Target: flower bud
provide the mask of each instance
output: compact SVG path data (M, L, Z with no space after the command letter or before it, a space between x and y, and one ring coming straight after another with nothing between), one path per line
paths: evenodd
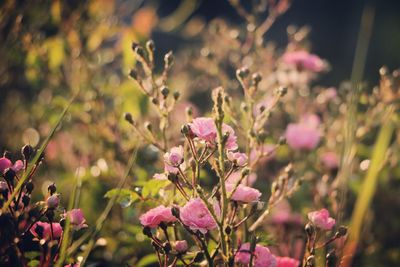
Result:
M315 231L314 227L311 223L307 223L305 227L305 230L307 234L308 238L311 238Z
M252 76L252 80L254 85L257 86L262 79L262 77L260 73L254 73Z
M50 194L51 195L52 195L56 192L57 188L56 189L55 183L52 183L52 184L48 186L48 191Z
M315 257L313 255L309 256L306 260L306 267L311 267L315 266Z
M332 267L336 266L337 258L334 250L330 251L326 256L326 267Z
M169 51L164 57L165 66L166 68L170 68L172 65L174 61L174 59L172 51Z
M150 132L152 132L152 126L150 122L146 121L144 124L144 127Z
M176 251L179 253L185 253L188 249L188 245L186 240L178 240L174 242L174 246Z
M148 51L153 53L155 50L155 45L153 40L148 40L146 43L146 48Z
M284 97L282 96L286 95L287 91L287 88L285 87L279 87L276 92L280 97Z
M13 184L15 175L16 175L15 171L11 168L9 168L5 170L4 176L5 180Z
M178 207L172 207L171 210L172 215L177 218L179 219L180 217L180 211Z
M185 111L186 115L190 117L191 116L193 115L193 108L191 106L187 106L189 107L186 107Z
M138 74L136 70L132 69L131 71L130 69L129 75L132 79L137 80L138 78Z
M242 67L244 68L241 68L236 71L236 75L238 78L239 79L244 79L249 73L249 69L246 67Z
M250 169L248 168L244 168L241 173L242 178L243 177L249 175L250 171Z
M154 105L158 105L159 104L159 100L157 98L153 97L151 97L150 100Z
M54 209L58 207L59 203L59 196L55 194L51 195L51 196L47 198L46 203L48 208L50 209Z
M175 100L178 100L180 96L180 92L178 91L174 91L173 96Z
M137 45L134 50L135 52L140 58L145 59L146 55L145 56L145 51L142 46Z
M135 121L134 121L131 113L127 112L125 113L124 114L124 119L132 125L135 125Z
M172 249L171 244L169 242L165 242L163 245L163 249L167 255L168 253L169 255L169 253Z
M284 136L280 136L282 137L279 137L278 143L279 145L283 145L286 144L286 138Z
M170 90L169 91L168 87L164 86L160 89L160 91L164 98L167 98L169 94Z
M152 235L151 228L146 226L145 228L144 226L142 233L148 237L150 237L151 239Z
M345 236L347 233L347 227L343 226L340 226L335 234L336 239L337 238Z
M27 193L31 193L32 192L34 188L34 183L33 185L32 181L28 181L26 185L25 186Z
M22 196L22 202L25 208L26 207L29 205L31 199L30 196L25 194L25 195Z
M29 145L26 145L22 147L21 152L21 153L26 161L28 161L30 159L34 152L33 147Z

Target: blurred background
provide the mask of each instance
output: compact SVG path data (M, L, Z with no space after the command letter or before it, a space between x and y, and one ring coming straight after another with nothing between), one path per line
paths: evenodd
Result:
M128 127L122 119L123 112L129 111L136 117L147 114L148 102L127 76L135 61L131 48L132 42L144 42L150 38L156 43L156 63L162 63L165 52L173 50L177 58L190 58L189 50L200 50L203 36L210 22L217 18L226 20L233 28L245 27L245 22L227 0L191 0L147 1L97 0L87 1L35 0L29 1L5 0L0 3L0 125L0 151L12 151L17 159L20 147L27 143L36 146L44 139L65 104L77 89L82 90L62 126L64 130L57 133L47 148L45 163L38 176L44 196L48 184L55 180L65 196L69 194L71 177L81 176L83 182L81 200L89 222L94 222L105 204L104 193L115 185L115 179L122 174L128 150L138 142L130 137ZM290 25L310 27L309 42L311 51L330 63L330 71L321 75L317 81L319 85L339 87L342 82L350 79L362 13L366 6L372 7L375 14L363 80L371 87L379 81L379 68L385 65L392 69L398 68L400 60L400 0L373 1L361 0L293 0L290 9L276 21L265 36L265 42L272 43L277 47L285 47L288 41L286 28ZM392 219L400 207L400 175L395 174L397 178L380 187L373 203L379 223L369 229L377 233L365 240L367 249L360 254L354 266L393 266L400 258L400 253L397 242L400 235L400 219ZM148 253L140 248L132 256L129 250L144 240L137 238L131 241L126 235L140 231L137 226L127 225L119 219L122 212L129 219L138 216L132 209L112 213L113 224L105 227L108 236L117 235L116 240L108 239L107 250L93 256L108 262L119 257L136 257ZM144 164L135 171L136 180L147 179L149 171ZM151 151L142 151L139 161L146 162L156 160ZM176 86L182 91L183 98L187 100L191 93L185 92L185 84L177 82ZM125 233L117 230L123 226L129 228ZM184 67L177 59L176 64L177 69ZM118 255L112 254L117 247ZM196 105L201 109L202 101Z

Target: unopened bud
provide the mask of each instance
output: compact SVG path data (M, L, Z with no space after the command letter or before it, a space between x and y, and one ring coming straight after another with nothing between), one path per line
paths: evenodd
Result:
M145 49L144 51L143 47L139 46L135 46L137 47L134 49L135 52L140 58L145 59L146 55L145 54Z
M172 51L169 51L164 57L165 66L166 68L170 68L172 65L174 61L174 59Z
M244 168L241 173L241 176L244 177L248 175L249 175L250 171L250 169L248 168Z
M124 114L124 119L132 125L135 125L135 121L134 121L131 113L127 112L125 113Z
M180 96L180 92L178 91L174 91L173 96L175 100L178 100Z
M240 79L244 79L249 73L249 69L246 67L245 67L238 69L236 72L236 76Z
M137 80L138 79L138 75L136 71L137 70L132 69L131 71L130 69L129 75L132 79Z
M241 104L241 108L244 112L248 112L248 107L246 103L242 102Z
M5 170L4 176L5 180L11 183L15 182L14 181L14 177L16 176L16 172L13 169L9 168Z
M157 98L153 97L150 98L151 102L155 105L158 105L159 104L159 100Z
M29 194L33 191L34 187L34 185L30 180L25 186L27 193L29 193Z
M277 90L277 94L281 97L284 97L282 96L286 95L287 91L287 88L285 87L279 87Z
M179 219L180 217L180 211L178 207L172 207L171 210L172 215L177 218Z
M144 226L142 233L147 236L151 238L152 236L151 228L146 226L145 228Z
M280 136L282 137L279 137L278 143L279 145L283 145L286 144L286 138L284 136Z
M310 223L309 223L305 226L305 230L307 234L307 235L309 238L313 235L315 231L314 226Z
M146 42L146 48L149 52L153 53L155 49L155 45L153 40L150 40Z
M21 152L23 156L26 161L30 161L29 160L33 154L34 150L32 146L28 145L26 145L22 147Z
M163 245L163 249L167 255L172 249L171 244L169 242L165 242Z
M57 189L55 183L53 183L48 186L48 192L51 194L49 195L53 195L56 191Z
M31 199L30 196L25 194L25 196L24 194L22 198L22 202L25 208L26 207L29 205Z
M150 132L152 132L152 126L150 122L146 121L144 124L144 127Z
M252 80L254 85L257 86L262 79L262 77L260 73L254 73L252 76Z
M335 234L336 239L337 238L345 236L347 233L347 227L343 226L340 226Z
M169 87L163 86L160 91L164 98L167 98L169 94L170 90L167 88Z
M337 258L334 250L327 253L326 258L326 267L332 267L336 266Z
M54 209L58 207L59 203L59 196L55 194L51 195L51 196L47 198L46 203L48 208L50 209Z

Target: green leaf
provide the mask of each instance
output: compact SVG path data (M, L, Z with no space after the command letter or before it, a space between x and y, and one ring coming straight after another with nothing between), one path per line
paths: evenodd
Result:
M29 260L28 266L31 267L35 267L39 266L40 262L39 260L31 260L30 262Z
M160 180L152 179L144 184L142 192L143 197L154 196L156 196L160 190L162 188L168 185L171 182L168 180Z
M119 191L118 193L118 189L115 188L110 190L103 196L106 198L111 198L115 196L116 195L118 195L118 197L116 201L124 208L128 207L139 198L138 194L134 191L127 189L121 189L120 193Z

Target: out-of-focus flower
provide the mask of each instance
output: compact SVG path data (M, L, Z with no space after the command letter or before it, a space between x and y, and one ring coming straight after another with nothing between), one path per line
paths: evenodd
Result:
M67 216L69 216L70 222L72 226L75 230L79 230L88 226L85 219L82 211L80 210L82 209L73 209L67 212Z
M140 216L139 220L142 225L147 227L154 228L158 227L158 226L161 222L168 223L175 222L177 218L172 215L171 208L162 205L148 211Z
M215 229L217 225L210 212L200 198L195 198L187 202L185 206L180 209L180 218L184 224L188 227L193 231L199 231L204 234L208 232L207 231Z
M282 59L284 63L288 65L292 65L298 68L305 69L314 72L320 72L326 69L326 65L325 63L321 58L314 54L310 54L310 53L304 50L300 50L302 51L297 51L287 52L283 55Z
M213 118L200 117L194 119L192 123L189 124L191 131L195 134L197 138L205 142L211 146L213 146L216 144L217 132L216 126ZM232 127L224 123L222 126L222 133L224 134L229 133L228 139L226 143L226 149L230 150L234 150L238 148L237 142L237 138L234 131Z
M241 184L248 186L252 186L255 182L257 179L257 174L255 173L250 173L249 175L242 180ZM226 183L229 183L234 184L241 179L242 174L239 170L238 172L234 172L230 175L226 181Z
M300 262L297 260L292 258L286 257L280 257L276 256L276 260L277 264L276 267L298 267Z
M231 198L232 200L246 203L258 201L262 193L258 190L241 184L239 184L236 190L233 194ZM235 184L231 184L227 183L226 188L227 192L232 192L235 186Z
M61 236L63 231L61 225L58 223L52 223L52 227L51 228L50 223L42 222L38 221L40 222L36 222L31 228L30 231L34 236L38 238L42 238L46 240L51 240L51 233L53 229L53 238L58 240Z
M165 173L157 173L153 175L153 178L157 180L166 180L168 179Z
M339 165L339 160L337 154L334 152L326 152L322 154L320 159L324 166L331 170L333 169L337 169Z
M188 249L188 244L186 240L178 240L174 242L174 244L175 250L179 252L179 253L183 253L187 251Z
M301 225L303 224L303 220L301 214L295 213L292 210L288 201L281 201L272 209L270 218L271 222L272 223L277 225L288 224Z
M261 148L257 150L255 149L251 150L250 155L250 161L251 163L258 159L259 156L261 161L262 162L266 162L274 158L276 154L275 147L275 145L273 144L264 144Z
M23 162L21 160L17 160L13 165L12 163L9 159L5 157L1 157L0 160L0 173L3 174L6 169L10 168L16 172L20 171L24 166Z
M233 152L229 151L227 154L228 159L238 166L245 166L247 163L248 158L246 154L245 153L237 152Z
M183 147L181 146L177 147L175 147L171 148L170 152L165 153L164 156L164 163L172 167L178 167L182 164L184 160L183 155L184 154Z
M51 209L54 209L58 207L59 203L59 198L58 194L54 194L50 196L49 196L46 201L47 207Z
M285 134L286 139L289 146L294 149L299 150L303 149L307 150L311 150L315 148L318 144L320 140L321 136L318 127L320 123L319 119L316 115L310 114L312 115L307 115L303 116L299 123L292 123L287 126Z
M63 266L66 267L77 267L81 266L77 263L75 264L70 264Z
M321 209L321 210L308 213L308 218L315 226L320 228L324 230L331 230L335 224L335 219L329 217L329 211L326 209Z
M253 258L253 262L255 267L276 267L276 259L274 255L272 254L268 248L260 245L256 245ZM235 262L238 263L246 265L249 264L251 255L250 252L250 243L245 243L240 246L239 250L236 254L235 258Z

